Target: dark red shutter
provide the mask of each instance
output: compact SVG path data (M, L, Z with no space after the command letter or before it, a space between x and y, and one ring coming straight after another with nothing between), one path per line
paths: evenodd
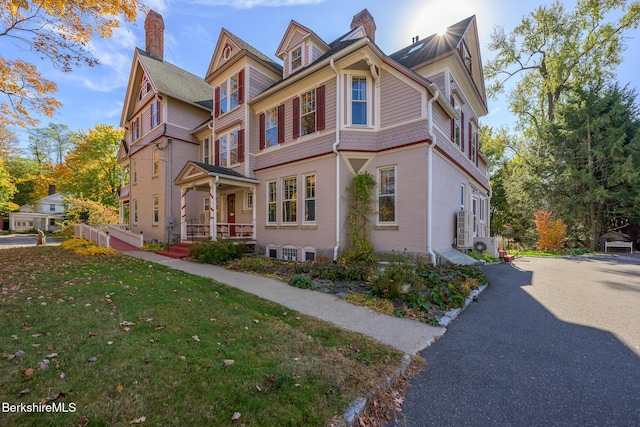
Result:
M281 144L285 141L285 104L280 104L277 109L277 132L278 130L277 143Z
M451 119L450 124L451 122L451 135L450 137L452 142L455 142L455 119ZM452 94L451 99L451 104L455 109L455 101Z
M316 88L316 130L319 131L325 129L325 85Z
M216 87L215 89L214 104L215 105L214 110L215 117L218 117L220 114L220 87Z
M297 97L293 99L293 139L295 139L299 138L300 134L300 99L301 98Z
M244 70L240 70L238 74L238 104L242 104L244 101L244 88L245 76L245 72Z
M220 166L220 143L219 139L215 141L215 154L214 165L216 166Z
M266 143L266 137L265 133L266 129L266 120L265 113L263 113L259 115L259 144L260 150L264 150Z
M238 162L244 162L245 152L245 131L244 129L240 129L239 131L238 129Z
M472 137L472 127L471 122L469 122L468 127L468 143L469 147L468 148L468 156L470 160L472 156L472 146L473 142Z
M464 154L464 112L461 111L461 126L460 130L461 134L460 137L461 146L461 150Z

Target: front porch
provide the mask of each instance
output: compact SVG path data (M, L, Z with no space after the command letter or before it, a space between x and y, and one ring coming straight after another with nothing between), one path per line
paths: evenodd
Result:
M187 242L210 238L214 240L221 238L237 239L255 243L256 237L256 208L253 202L258 181L244 176L228 168L190 161L183 169L173 183L180 188L181 199L180 210L180 242Z

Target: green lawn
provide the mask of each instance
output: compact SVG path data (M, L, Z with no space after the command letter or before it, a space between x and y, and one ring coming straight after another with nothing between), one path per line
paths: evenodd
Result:
M70 413L0 413L0 425L23 426L124 426L144 418L144 425L162 426L209 425L213 426L236 425L296 426L323 425L343 412L354 397L364 395L400 365L401 353L371 340L215 282L125 256L83 257L54 246L0 250L0 403L15 405L45 402L76 409Z

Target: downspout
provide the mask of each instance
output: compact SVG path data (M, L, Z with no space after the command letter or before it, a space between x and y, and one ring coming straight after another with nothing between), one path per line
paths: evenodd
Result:
M427 106L428 108L428 116L429 120L428 127L428 135L431 140L431 144L428 145L427 152L427 171L428 169L427 184L426 229L427 233L426 240L426 252L432 264L436 265L436 256L433 250L432 243L432 231L433 225L432 216L433 194L433 173L432 166L433 150L437 144L435 135L433 132L433 103L440 95L440 90L434 85L429 86L434 90L433 98L429 99Z
M332 151L336 154L336 216L336 236L335 234L336 243L333 255L333 261L336 262L338 258L338 252L340 248L340 220L341 216L340 207L340 155L338 149L340 142L340 97L341 93L340 84L340 76L332 57L330 61L330 66L336 75L336 139L332 147Z

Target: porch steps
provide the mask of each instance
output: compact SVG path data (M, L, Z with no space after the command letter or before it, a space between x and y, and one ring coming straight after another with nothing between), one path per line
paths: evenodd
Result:
M185 258L189 256L189 251L190 243L175 243L171 246L168 246L164 249L160 251L155 251L155 253L161 255L176 259L181 259Z

